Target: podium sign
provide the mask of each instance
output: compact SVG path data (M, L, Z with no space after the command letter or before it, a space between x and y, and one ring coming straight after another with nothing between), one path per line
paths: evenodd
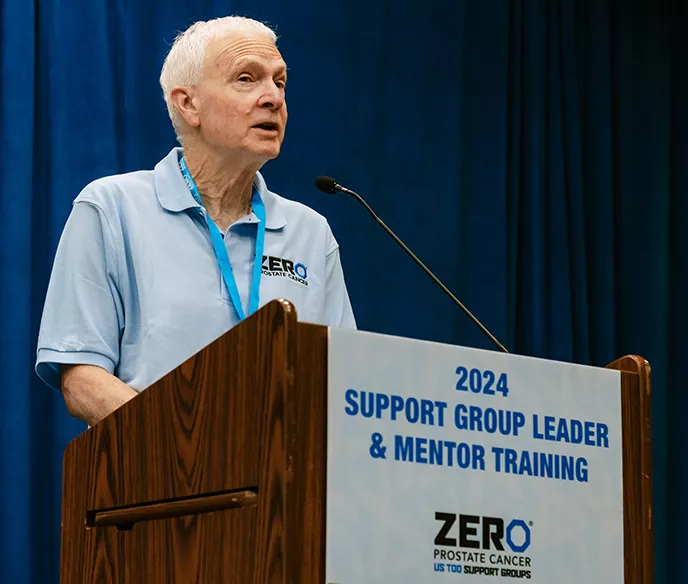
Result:
M461 581L481 583L527 581L539 584L624 584L621 404L620 372L616 371L353 331L329 329L326 582L339 584L418 583Z

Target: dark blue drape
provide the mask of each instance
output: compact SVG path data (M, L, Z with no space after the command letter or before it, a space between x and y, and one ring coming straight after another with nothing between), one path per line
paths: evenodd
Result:
M2 0L0 19L0 161L0 548L0 582L56 584L58 569L61 457L65 444L85 427L68 417L59 395L42 386L33 373L35 339L53 254L72 200L87 182L102 175L153 166L174 143L156 78L174 32L196 20L238 12L276 25L290 70L288 95L290 119L283 155L264 169L268 183L275 191L313 206L328 217L339 240L354 309L362 329L487 348L486 340L350 199L322 196L311 187L314 176L327 173L367 196L374 208L514 352L602 366L627 352L641 354L653 364L655 495L657 582L688 582L683 519L687 518L684 419L688 412L688 393L682 390L682 335L688 323L687 297L688 207L688 14L683 0L430 0L424 3L348 0L277 2L153 0Z

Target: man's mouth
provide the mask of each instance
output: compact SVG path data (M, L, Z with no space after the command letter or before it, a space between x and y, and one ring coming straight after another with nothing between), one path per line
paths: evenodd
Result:
M258 124L252 127L259 129L272 132L276 132L279 130L279 126L275 123L269 122L263 122L265 123Z

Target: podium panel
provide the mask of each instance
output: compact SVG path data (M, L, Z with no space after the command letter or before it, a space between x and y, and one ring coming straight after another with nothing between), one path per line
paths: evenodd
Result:
M620 371L570 364L368 333L331 329L329 341L329 363L327 581L348 584L443 582L454 575L481 583L525 580L539 584L624 584L621 381Z

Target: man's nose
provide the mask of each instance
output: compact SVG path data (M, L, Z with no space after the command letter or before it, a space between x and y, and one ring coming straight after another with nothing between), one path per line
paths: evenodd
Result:
M279 110L283 105L285 100L284 91L282 88L278 87L274 81L270 80L267 85L259 103L260 106L274 111Z

